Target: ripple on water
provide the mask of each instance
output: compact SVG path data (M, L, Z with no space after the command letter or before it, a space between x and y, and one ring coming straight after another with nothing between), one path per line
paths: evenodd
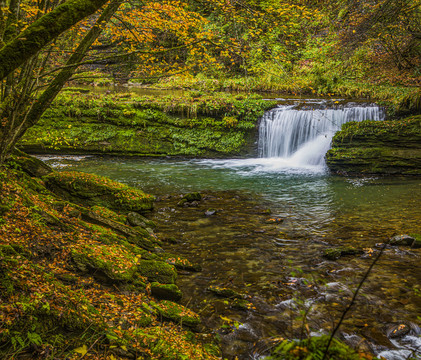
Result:
M175 161L127 159L126 160L90 158L63 160L55 158L47 161L69 164L72 169L104 175L143 189L156 195L177 194L195 191L207 193L209 197L194 208L176 207L177 197L168 198L156 203L156 211L149 215L159 224L158 231L162 237L176 238L180 243L169 246L170 250L181 254L202 265L203 272L178 277L179 284L185 295L184 302L201 312L206 324L216 329L221 327L221 316L234 318L250 327L260 339L277 334L286 337L298 336L303 329L298 320L293 320L300 314L287 304L311 302L308 322L311 331L325 331L330 329L340 316L350 292L354 291L371 262L372 255L343 257L336 261L328 261L322 257L323 250L336 246L351 245L359 249L372 249L364 254L377 254L375 244L385 242L392 234L421 233L421 180L413 178L341 178L328 175L321 167L317 172L306 169L282 169L282 164L267 159L227 160L203 160ZM364 286L350 317L343 325L342 331L367 338L376 329L387 340L386 328L392 323L416 321L421 305L421 264L419 260L421 249L387 248ZM210 285L226 285L246 294L256 309L242 312L231 308L229 300L218 299L205 290ZM378 348L377 354L389 360L402 358L421 345L419 335L415 333L393 341L397 348ZM301 286L289 285L288 278L306 279ZM274 216L282 218L283 222L266 224L265 220ZM203 213L211 208L218 209L217 215L206 217ZM240 342L245 349L243 359L250 358L250 347ZM338 289L329 288L328 283L338 283ZM323 293L333 301L323 301ZM264 212L270 208L271 214Z

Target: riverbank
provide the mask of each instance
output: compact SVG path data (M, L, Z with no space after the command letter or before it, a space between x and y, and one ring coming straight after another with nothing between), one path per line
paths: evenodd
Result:
M330 77L326 74L307 74L299 76L290 74L282 76L271 74L265 74L257 76L222 78L211 78L199 74L195 76L190 75L166 77L152 84L145 84L140 80L132 79L124 86L133 87L139 87L166 90L187 90L207 93L222 92L242 92L279 93L304 97L318 96L323 97L335 97L339 96L348 98L363 99L377 103L382 106L386 107L390 117L399 117L421 113L421 91L419 86L400 85L399 83L378 83L342 78L336 75ZM102 72L89 78L78 84L88 84L96 86L112 86L115 82L111 77L105 78Z
M58 97L37 125L29 129L20 143L23 150L36 153L43 152L59 152L63 153L153 156L227 157L250 155L253 151L253 145L256 140L256 130L258 119L262 116L264 111L275 106L276 102L263 100L260 95L239 95L223 93L207 94L192 92L182 96L139 96L130 93L122 94L84 94L67 92Z
M122 184L98 176L68 172L57 173L38 160L20 154L15 156L0 171L0 276L2 324L0 334L0 357L11 359L36 359L55 358L78 359L82 357L89 359L124 359L145 358L158 359L217 359L219 352L211 337L201 331L199 315L177 303L183 295L175 284L178 268L197 272L197 268L183 257L167 253L162 248L162 243L153 232L155 224L144 216L153 208L154 197Z

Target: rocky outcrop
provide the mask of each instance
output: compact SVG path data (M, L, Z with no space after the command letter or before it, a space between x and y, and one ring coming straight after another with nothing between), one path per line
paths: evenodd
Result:
M421 115L398 120L350 122L344 125L341 131L336 134L332 142L332 147L326 154L327 165L332 172L340 174L388 174L421 175Z

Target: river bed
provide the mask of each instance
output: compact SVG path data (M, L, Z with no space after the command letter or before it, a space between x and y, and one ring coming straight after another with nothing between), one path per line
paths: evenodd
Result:
M43 160L58 168L88 172L106 176L142 189L158 197L154 211L148 216L159 224L156 232L161 238L171 240L165 247L168 251L178 253L203 266L201 272L181 272L177 282L184 294L182 302L200 313L204 324L219 335L225 358L257 359L264 355L273 338L297 338L330 331L349 302L355 289L384 242L396 234L421 233L421 182L420 178L344 177L331 176L323 165L294 167L283 159L178 160L57 156L43 156ZM374 353L389 360L404 359L415 351L415 356L420 356L420 347L421 283L420 249L388 246L365 283L353 309L340 329L341 338L361 351ZM243 294L248 303L246 309L239 309L232 300L216 296L207 289L211 286L230 288ZM327 248L350 245L362 250L361 254L342 257L334 262L321 256ZM190 206L177 206L181 195L193 191L202 192L202 200ZM393 336L395 328L404 324L408 327L407 333L397 337Z

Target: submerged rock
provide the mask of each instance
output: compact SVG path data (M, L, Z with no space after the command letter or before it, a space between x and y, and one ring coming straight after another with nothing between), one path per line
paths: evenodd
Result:
M401 324L394 325L389 328L387 332L388 337L393 339L396 338L400 338L410 333L411 329L408 325L404 323L399 323Z
M205 213L206 216L212 216L216 214L217 212L217 210L215 209L208 209Z
M341 247L339 248L332 248L324 250L323 255L323 257L327 258L329 260L336 260L343 256L352 255L359 255L363 254L363 251L355 248L353 247Z
M241 299L243 298L243 295L234 290L230 288L224 287L215 286L211 286L207 288L209 289L208 290L217 295L223 297L227 298L231 298L236 299L234 298Z
M413 248L421 248L421 236L416 234L412 234L414 235L412 236L404 234L402 235L397 235L390 239L389 245L404 245L409 246Z
M191 192L193 193L189 193L183 196L183 200L184 199L188 202L198 201L202 200L202 195L198 192Z

